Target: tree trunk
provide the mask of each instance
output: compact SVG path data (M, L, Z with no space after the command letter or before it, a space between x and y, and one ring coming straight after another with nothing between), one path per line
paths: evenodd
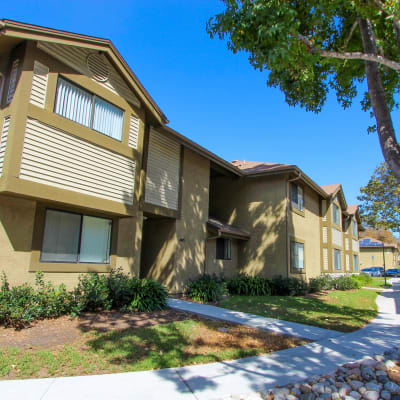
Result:
M393 23L395 34L398 49L399 55L400 53L400 31L399 27L395 24L397 23Z
M368 90L377 125L377 131L383 155L385 160L396 178L400 183L400 148L397 142L389 108L387 102L384 88L383 86L378 63L370 61L365 61L365 67L368 85ZM359 23L364 50L368 54L378 54L374 34L371 25L368 20L360 19Z

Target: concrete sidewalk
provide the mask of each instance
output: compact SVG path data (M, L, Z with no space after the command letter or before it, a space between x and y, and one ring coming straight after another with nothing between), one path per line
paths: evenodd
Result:
M255 315L208 305L201 304L177 299L169 299L168 302L169 307L182 311L190 312L214 319L224 320L230 322L249 326L253 328L274 332L280 334L294 336L309 340L316 341L341 335L344 333L302 324L263 317Z
M398 314L400 309L400 284L394 284L393 289L382 292L378 298L379 315L371 324L356 332L328 338L303 346L278 352L268 355L232 361L153 371L91 376L29 380L7 381L0 382L0 400L18 399L43 400L83 399L87 400L132 399L186 399L195 400L228 399L232 395L252 394L274 386L305 379L309 376L333 371L340 364L358 359L366 355L381 353L394 347L400 347L400 318Z

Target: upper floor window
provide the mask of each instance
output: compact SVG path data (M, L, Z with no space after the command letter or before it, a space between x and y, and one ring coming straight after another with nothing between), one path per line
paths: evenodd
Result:
M352 225L352 230L353 236L358 236L357 222L353 220Z
M291 201L292 207L293 207L301 211L305 210L304 209L304 199L303 188L295 183L291 182L290 191L291 189Z
M291 245L291 265L292 269L304 269L304 243L297 242L292 240Z
M232 243L231 239L219 238L217 238L216 245L216 259L229 260L231 260L231 243Z
M55 112L60 115L82 125L95 130L108 136L120 141L122 140L123 120L123 111L115 106L91 93L64 79L60 78L58 82L57 92L55 104Z
M334 203L333 204L333 222L338 225L340 225L340 209L338 205Z
M5 98L6 105L10 104L14 96L16 89L18 77L19 59L15 59L11 65L11 67L8 76L8 86L7 90L6 99Z

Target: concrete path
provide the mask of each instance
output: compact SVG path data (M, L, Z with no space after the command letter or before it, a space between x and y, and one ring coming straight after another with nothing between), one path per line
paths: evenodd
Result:
M359 331L325 339L303 346L278 352L268 355L232 361L153 371L77 377L6 381L0 382L0 400L24 399L35 400L61 400L65 399L82 400L108 400L112 399L123 400L128 399L199 400L228 399L232 395L252 394L274 386L305 379L312 375L330 372L343 363L356 360L366 355L381 353L394 347L400 347L400 284L393 284L393 290L386 290L378 296L379 315L373 322Z
M231 310L213 306L175 299L169 299L168 302L169 307L182 311L186 311L215 319L223 320L263 330L270 331L280 334L294 336L309 340L316 341L341 335L344 333L302 324L263 317L251 314Z

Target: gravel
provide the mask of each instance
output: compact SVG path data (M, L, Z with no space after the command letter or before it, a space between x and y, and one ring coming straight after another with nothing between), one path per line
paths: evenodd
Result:
M397 347L392 350L387 352L382 355L377 355L373 357L366 357L355 362L347 363L339 367L333 372L325 375L317 376L311 376L307 381L290 384L279 387L272 388L262 393L254 394L247 396L231 396L230 399L245 400L362 400L400 400L400 386L395 382L390 379L390 371L395 368L399 369L400 363L400 351Z

